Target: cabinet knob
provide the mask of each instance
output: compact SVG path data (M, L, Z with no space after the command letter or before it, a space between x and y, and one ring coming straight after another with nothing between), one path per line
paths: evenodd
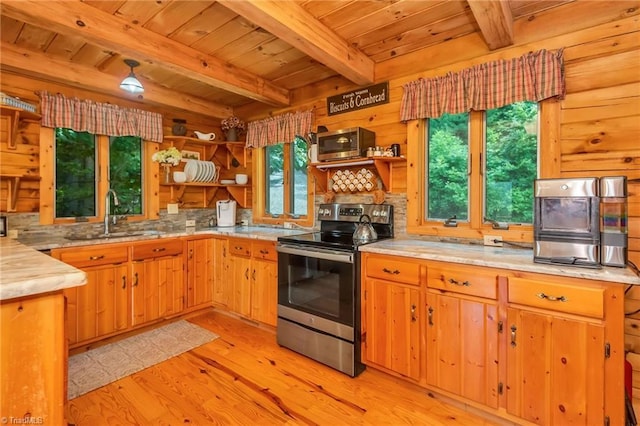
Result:
M417 320L416 314L416 310L417 306L414 304L412 304L411 307L411 321L414 322Z
M394 275L396 275L400 273L400 271L396 269L392 270L391 270L387 268L383 268L383 272Z
M515 347L516 345L516 334L517 328L514 324L510 327L511 331L511 341L510 343L512 347Z
M428 309L428 323L431 327L432 326L434 325L433 320L433 311L434 311L433 307L430 306Z
M89 260L99 260L104 258L104 255L100 255L98 256L91 256L90 255Z

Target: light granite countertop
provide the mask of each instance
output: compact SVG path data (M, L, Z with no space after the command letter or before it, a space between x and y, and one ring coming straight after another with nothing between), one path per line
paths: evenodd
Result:
M85 272L48 256L9 238L0 238L0 300L6 300L49 292L86 284L87 279Z
M151 234L113 237L110 238L90 239L65 238L64 236L53 236L45 234L32 235L20 237L18 241L36 250L44 251L59 248L79 247L91 245L139 241L166 238L174 238L195 235L220 235L232 237L236 237L276 241L278 237L294 235L311 232L310 230L288 229L252 226L235 226L233 227L217 227L197 229L186 229L185 231L165 232L155 232Z
M507 247L487 247L479 245L463 244L429 241L409 237L405 238L395 238L365 245L358 248L362 252L367 252L401 256L429 260L441 261L481 266L486 266L511 270L606 281L627 284L640 285L640 278L629 268L604 267L597 269L557 265L550 265L533 262L533 250Z

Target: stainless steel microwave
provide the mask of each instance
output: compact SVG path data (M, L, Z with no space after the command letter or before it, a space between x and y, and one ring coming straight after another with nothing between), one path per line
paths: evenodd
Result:
M317 135L318 153L318 161L331 161L365 157L367 149L375 146L375 132L359 127L355 127L336 131L320 133Z

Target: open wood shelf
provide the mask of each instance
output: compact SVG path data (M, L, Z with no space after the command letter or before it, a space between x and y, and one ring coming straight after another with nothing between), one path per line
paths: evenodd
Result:
M208 207L213 201L216 194L219 189L225 189L231 198L233 198L241 208L249 208L251 201L249 196L250 194L251 185L229 184L225 184L209 182L187 182L183 183L162 183L159 185L171 187L171 199L177 200L181 199L185 191L189 187L203 188L203 207Z
M381 157L356 159L314 163L309 164L308 169L309 173L315 178L318 191L323 192L330 188L329 177L329 170L336 168L347 168L368 166L373 165L376 173L382 182L384 189L388 192L392 192L392 172L394 163L406 162L406 157Z
M40 114L17 108L4 105L0 105L0 113L4 116L8 116L7 127L8 138L7 145L7 149L16 149L19 124L22 121L40 121L41 117Z
M23 180L40 181L40 176L25 175L11 174L0 174L0 180L7 182L7 212L12 212L16 211L17 198L21 183Z

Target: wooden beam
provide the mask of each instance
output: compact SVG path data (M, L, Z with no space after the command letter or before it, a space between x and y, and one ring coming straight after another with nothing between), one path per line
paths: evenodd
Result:
M219 0L221 4L255 24L265 29L274 35L350 80L357 84L362 85L374 83L374 62L362 52L352 46L302 8L297 2L274 0L247 1L227 0Z
M1 61L3 67L10 67L32 75L36 75L45 80L66 84L71 84L85 89L134 100L142 100L146 103L165 106L174 109L179 109L216 118L225 118L232 114L232 108L202 99L197 98L147 82L142 81L146 91L141 95L128 95L119 88L120 82L122 78L99 72L96 68L83 66L64 60L56 59L39 52L21 50L16 45L0 41Z
M508 1L498 0L467 0L476 21L490 50L494 50L514 44L513 35L513 19Z
M2 15L26 22L40 28L75 37L82 37L88 42L133 58L168 69L177 74L271 105L286 106L290 104L289 91L244 70L149 30L119 17L111 15L79 1L42 1L25 0L13 2L1 2L0 7Z

